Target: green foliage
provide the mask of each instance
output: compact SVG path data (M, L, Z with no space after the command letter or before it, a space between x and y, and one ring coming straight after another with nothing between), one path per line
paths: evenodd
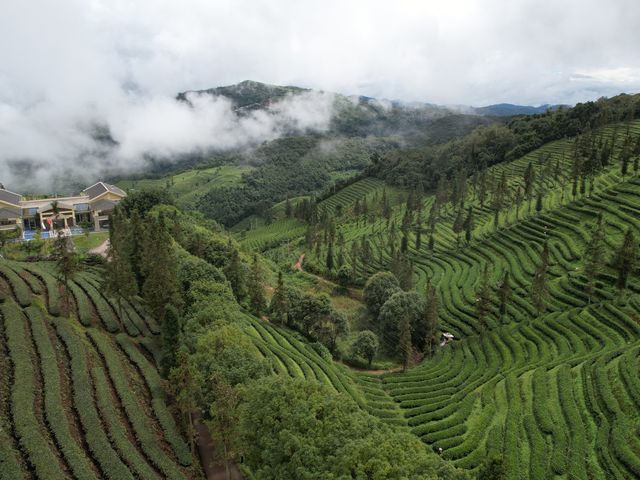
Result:
M479 127L469 134L440 145L394 150L388 153L384 159L371 165L367 173L396 185L415 185L417 179L423 182L426 190L435 190L439 178L446 176L450 178L462 167L469 171L479 170L504 161L514 160L551 141L580 134L609 123L628 119L631 111L631 118L637 118L639 97L621 94L617 97L579 104L569 109L561 109L531 116L515 117L505 125L501 124ZM535 179L530 173L525 178L525 189L529 197Z
M236 298L240 303L247 296L246 280L246 269L240 258L239 252L237 249L233 249L230 260L224 269L224 273L230 284Z
M592 226L591 237L585 245L584 254L584 261L585 263L584 272L587 278L587 284L585 290L590 299L594 292L596 279L604 265L606 248L605 241L605 235L602 215L599 215L596 223Z
M169 232L167 224L163 216L156 218L150 217L146 219L145 237L142 246L142 272L144 276L144 283L142 287L142 293L151 311L157 320L162 321L165 311L165 307L169 304L180 305L181 301L175 280L177 275L177 260L173 245L173 240Z
M132 215L135 210L141 217L145 217L147 213L151 211L157 205L173 205L173 200L167 190L162 188L150 188L137 191L131 192L119 203L119 207L123 210L128 217Z
M260 317L267 309L267 302L264 293L264 271L258 260L258 256L254 254L253 260L247 283L247 287L249 291L249 307L253 314Z
M357 333L350 346L350 354L354 357L360 357L366 359L370 368L373 359L378 352L379 344L378 337L372 332L368 330L364 330Z
M69 238L59 235L54 241L54 253L56 257L56 262L55 262L57 277L60 286L64 287L65 312L70 312L71 291L70 293L69 283L79 268L79 260L77 255L73 250L73 244Z
M216 390L221 382L233 387L260 377L268 373L270 366L262 357L254 345L239 327L232 325L227 325L214 330L210 330L198 337L192 359L194 365L198 373L198 377L200 382L198 390L201 396L200 405L208 407L216 401Z
M407 292L399 291L389 297L380 310L378 318L379 329L383 344L387 352L399 355L409 355L412 346L416 346L420 351L424 346L426 334L423 321L424 299L414 291ZM406 337L408 333L408 344Z
M549 294L548 294L547 271L549 267L549 249L548 242L544 242L543 249L540 259L540 262L534 273L531 285L531 299L533 304L538 312L539 313L543 312L546 308L546 302Z
M162 354L160 366L163 376L167 377L172 369L176 366L177 358L177 354L180 344L180 339L182 327L178 311L173 305L169 304L165 306L165 312L162 319L161 336L162 334Z
M265 378L248 386L243 392L239 409L239 436L246 463L258 479L307 478L357 478L414 479L465 478L432 454L428 453L424 445L416 438L404 432L386 426L372 416L361 410L345 396L337 394L315 382L278 377Z
M478 476L478 480L503 480L507 478L507 473L503 461L499 459L491 459L486 461L480 472Z
M105 277L104 286L107 294L117 299L119 313L122 317L122 310L121 306L122 302L129 299L137 294L137 284L135 274L132 267L131 259L134 248L134 242L129 222L124 216L118 207L114 212L110 219L110 227L108 261L105 266Z
M284 284L282 272L278 272L278 281L271 300L269 308L270 318L272 322L282 325L288 323L287 317L289 310L289 301L286 289Z
M637 260L637 245L635 241L632 229L630 227L626 232L622 243L618 250L617 254L614 261L618 274L616 284L619 290L624 290L627 286L629 274L635 271Z
M486 316L490 313L493 294L489 281L489 274L488 265L485 263L479 284L476 290L476 305L475 303L476 315L481 329L485 329L487 327Z
M374 317L378 316L382 307L389 298L401 288L396 277L390 272L379 272L368 279L363 291L363 299L369 311Z
M439 323L440 325L438 314L438 299L435 287L432 285L430 280L427 281L426 292L423 316L423 321L425 334L424 347L424 353L427 355L433 355L437 349L439 341L438 337Z

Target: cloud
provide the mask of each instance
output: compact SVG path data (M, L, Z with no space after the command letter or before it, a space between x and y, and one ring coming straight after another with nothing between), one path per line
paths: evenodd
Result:
M306 92L287 96L264 109L238 114L230 100L205 94L191 93L187 95L188 103L165 96L119 98L120 103L110 105L104 109L93 109L76 116L58 115L54 106L45 101L25 110L0 104L0 162L4 184L32 191L46 191L64 184L70 177L75 181L90 181L104 175L141 170L150 158L169 159L189 153L206 153L213 150L223 150L251 146L293 132L322 131L328 128L333 113L334 95L320 92Z
M236 83L246 79L382 98L456 105L483 105L502 102L530 104L569 103L640 90L639 10L636 0L512 0L442 0L438 1L332 0L186 0L178 3L173 0L35 0L5 2L0 17L0 181L16 181L16 165L24 168L23 160L35 160L40 167L30 172L34 184L45 185L54 177L80 170L95 174L98 165L141 166L147 154L169 154L208 148L231 146L280 135L287 129L285 119L303 128L323 128L328 103L321 99L290 99L268 113L238 118L222 100L198 99L191 110L173 101L176 92ZM120 143L116 153L108 155L104 145L92 141L91 134L97 126L107 126Z

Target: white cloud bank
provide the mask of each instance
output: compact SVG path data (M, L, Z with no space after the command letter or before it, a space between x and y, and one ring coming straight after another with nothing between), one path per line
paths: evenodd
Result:
M606 95L640 90L640 10L636 0L485 0L399 1L373 0L187 0L179 2L172 0L7 0L0 8L0 181L13 186L18 180L11 166L20 160L36 160L41 167L30 174L31 185L44 185L50 178L72 169L93 176L100 173L96 156L104 148L92 141L89 134L96 125L107 125L120 146L106 160L118 167L139 167L145 154L173 154L214 147L223 148L280 136L289 120L299 128L325 129L331 111L328 96L288 99L268 113L238 118L225 100L195 98L193 110L172 100L177 92L234 83L247 79L387 98L448 104L484 105L501 102L532 104L573 103Z

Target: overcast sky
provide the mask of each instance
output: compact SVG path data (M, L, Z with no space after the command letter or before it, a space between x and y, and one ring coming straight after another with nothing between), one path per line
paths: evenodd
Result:
M215 105L220 116L191 117L169 103L176 92L235 83L247 79L391 99L477 106L502 102L526 104L569 103L640 90L640 6L637 0L392 0L228 0L5 0L0 7L0 178L9 158L40 158L44 162L87 148L86 129L89 122L103 123L131 137L127 157L138 155L150 141L171 152L192 140L171 138L167 146L156 136L188 131L204 117L209 123L230 117L224 105ZM274 125L258 125L266 136L278 134ZM324 123L318 117L302 119L314 125ZM223 130L238 126L234 118ZM184 119L173 122L164 121L170 117ZM324 112L322 105L311 113Z

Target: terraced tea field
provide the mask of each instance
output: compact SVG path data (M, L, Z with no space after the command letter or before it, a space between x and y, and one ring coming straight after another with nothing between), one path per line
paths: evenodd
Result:
M382 388L382 384L377 377L364 374L356 374L344 366L322 357L313 347L298 334L285 328L276 327L268 323L247 315L244 319L244 325L247 332L264 357L269 360L275 373L314 380L327 385L351 398L365 410L379 417L383 420L396 425L407 425L400 411L389 395Z
M618 159L626 134L634 140L640 135L640 122L609 127L595 134L604 141L619 133L610 166L600 171L582 193L572 196L570 179L573 138L553 142L513 162L497 165L488 170L496 180L504 171L511 197L511 206L500 213L498 229L488 201L482 207L474 193L469 194L466 206L473 205L475 216L471 242L459 239L452 227L455 211L447 206L435 230L433 252L428 247L427 214L435 198L424 198L421 248L416 248L416 221L410 229L408 255L414 266L416 288L421 292L428 277L437 287L442 330L453 332L457 340L408 373L387 374L381 378L356 377L362 391L371 395L369 410L382 416L392 414L395 422L405 421L414 434L459 466L474 471L489 457L503 458L510 478L623 479L640 478L640 277L633 275L627 292L621 296L615 288L615 272L609 264L597 279L591 300L585 292L584 248L599 213L603 216L608 262L629 227L640 239L640 178L634 174L621 177ZM320 204L333 213L339 203L346 213L342 218L336 217L337 229L345 239L344 258L351 265L351 244L368 239L372 251L369 263L356 259L356 271L364 278L377 271L387 269L392 255L391 236L395 224L398 249L404 207L395 201L391 218L355 216L351 209L357 198L371 200L383 186L374 179L355 183ZM481 326L475 311L476 292L484 265L490 265L490 284L494 290L508 270L514 294L501 317L497 298L493 298L486 329ZM547 310L539 315L531 300L531 281L545 242L550 246ZM523 186L523 174L530 161L538 171L549 170L540 188L544 192L540 213L534 207L536 199L513 202L515 188ZM378 397L385 407L380 413L373 406ZM327 249L324 245L317 260L321 265Z
M199 478L200 468L168 409L154 359L157 354L154 336L160 331L158 326L137 301L124 302L121 313L115 302L103 295L98 276L84 271L72 282L69 312L50 267L47 263L22 263L0 262L0 480L27 479L172 479Z

